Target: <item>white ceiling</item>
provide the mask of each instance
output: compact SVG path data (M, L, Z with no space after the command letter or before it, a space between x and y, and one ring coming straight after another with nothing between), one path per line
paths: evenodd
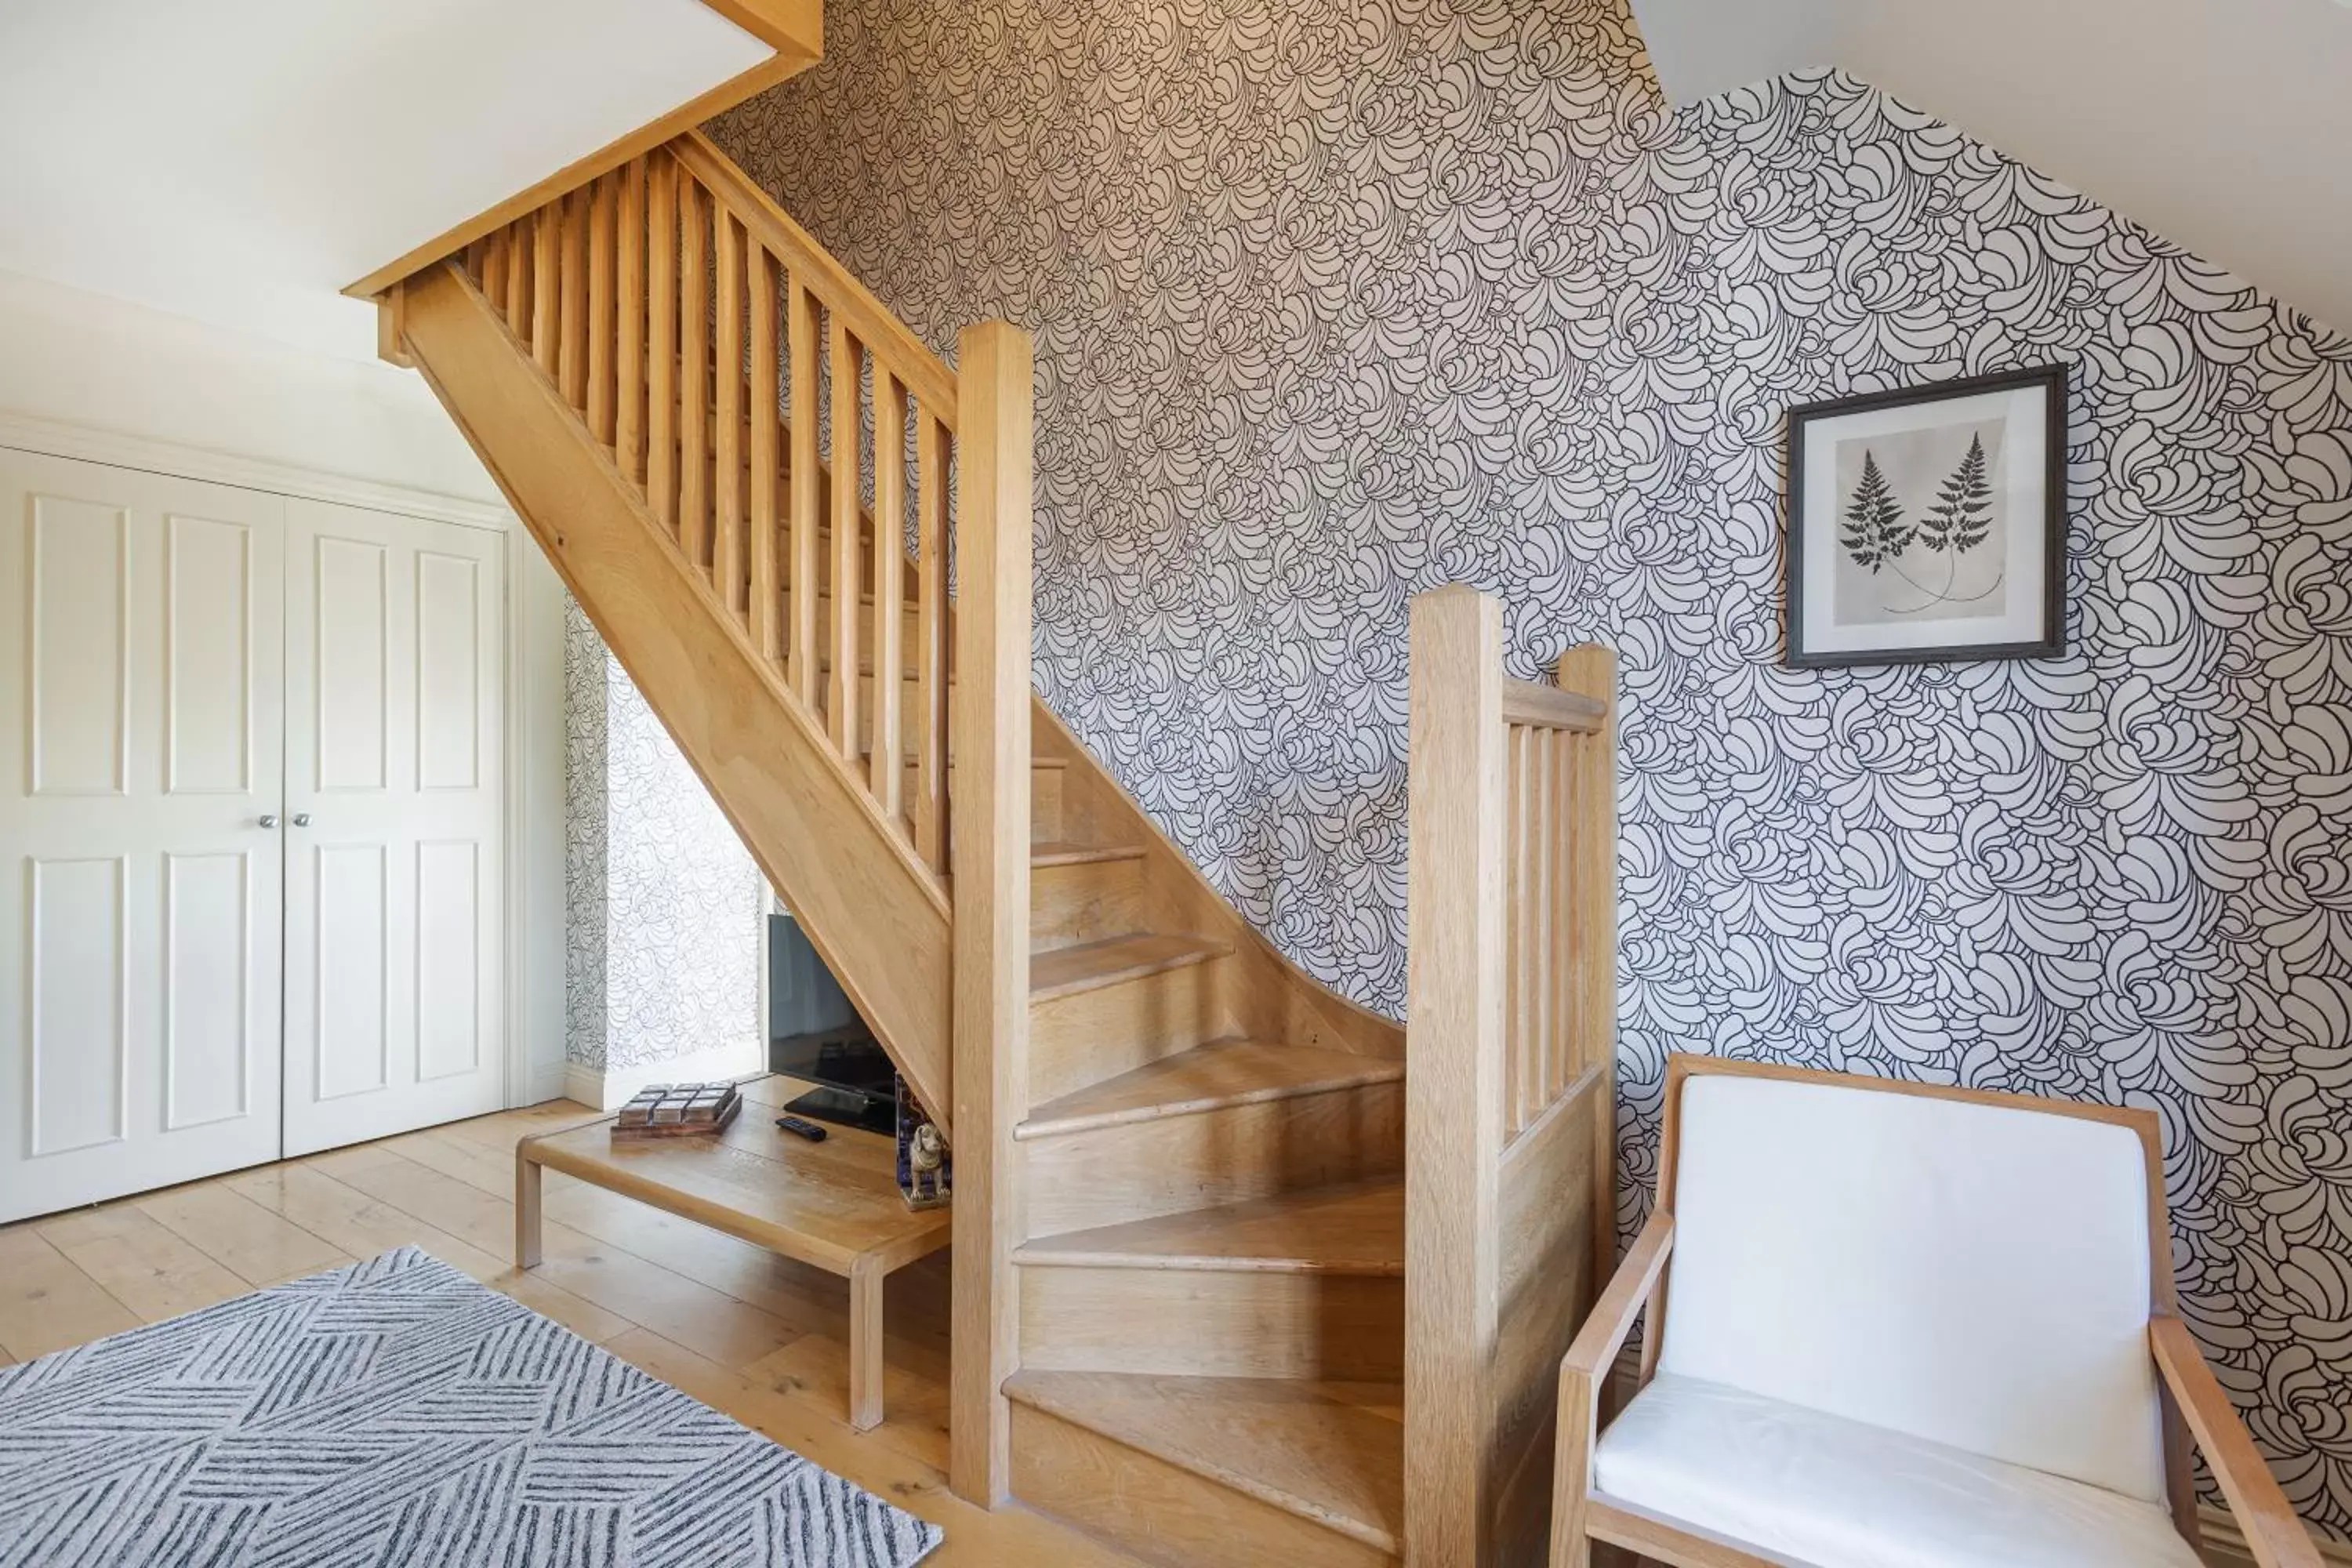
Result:
M0 268L315 349L368 358L374 351L373 310L339 295L341 287L768 58L769 48L693 0L0 0Z
M1666 95L1677 105L1800 68L1834 65L1955 125L2338 328L2352 331L2352 9L2339 0L1632 0Z

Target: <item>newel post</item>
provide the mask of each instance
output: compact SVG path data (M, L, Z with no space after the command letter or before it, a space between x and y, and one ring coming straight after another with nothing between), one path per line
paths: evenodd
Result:
M1459 584L1419 595L1411 605L1411 658L1408 1060L1406 1085L1406 1346L1404 1395L1404 1560L1414 1568L1472 1568L1488 1556L1498 1472L1493 1361L1499 1310L1498 1195L1505 1089L1507 737L1504 721L1503 615L1500 602Z
M1026 1110L1029 976L1032 547L1034 349L1028 334L1003 321L984 321L963 331L959 347L955 533L956 678L951 700L950 825L953 905L954 1246L950 1481L960 1497L991 1508L1009 1495L1010 1411L1001 1388L1018 1366L1019 1330L1013 1251L1026 1234L1013 1129Z

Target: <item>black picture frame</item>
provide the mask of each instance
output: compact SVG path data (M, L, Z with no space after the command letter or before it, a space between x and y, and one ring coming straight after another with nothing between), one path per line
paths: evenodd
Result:
M2047 658L2064 653L2068 638L2066 610L2068 365L2052 364L1804 404L1788 410L1785 433L1788 484L1784 505L1786 550L1784 573L1785 666L1810 668L1894 664ZM2041 635L2030 640L1870 649L1807 647L1805 616L1808 479L1804 459L1807 430L1820 421L1895 408L1922 406L1989 394L2039 389L2044 404Z

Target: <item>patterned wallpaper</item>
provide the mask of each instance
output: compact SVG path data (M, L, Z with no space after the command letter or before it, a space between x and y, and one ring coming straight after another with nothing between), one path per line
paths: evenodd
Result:
M2163 1116L2184 1305L2290 1492L2313 1521L2352 1531L2352 342L1951 128L1841 75L1799 75L1667 113L1620 0L834 0L824 66L715 122L717 139L935 345L992 312L1039 332L1036 677L1048 699L1237 905L1318 976L1392 1014L1403 1002L1405 601L1425 585L1465 579L1504 595L1518 674L1591 637L1622 657L1622 1223L1635 1223L1652 1178L1663 1058L1679 1047L2153 1107ZM1800 672L1779 667L1782 410L1817 397L2055 361L2071 365L2072 653L2055 660Z
M567 1061L602 1070L632 1068L761 1037L761 967L765 962L764 883L756 866L689 766L577 605L567 597L565 657L567 758Z

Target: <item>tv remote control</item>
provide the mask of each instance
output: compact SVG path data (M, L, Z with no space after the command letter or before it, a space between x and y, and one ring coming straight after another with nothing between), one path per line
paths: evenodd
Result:
M829 1134L824 1127L801 1118L788 1115L776 1118L775 1124L778 1128L789 1131L812 1142L824 1142Z

